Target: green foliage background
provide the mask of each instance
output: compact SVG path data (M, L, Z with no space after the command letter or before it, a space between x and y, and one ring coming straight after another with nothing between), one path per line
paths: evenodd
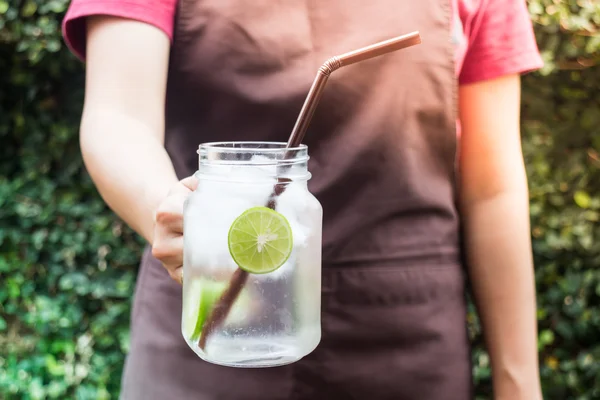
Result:
M68 52L60 36L60 24L69 0L0 0L0 399L117 399L124 355L128 350L129 312L141 242L104 206L83 167L76 138L83 94L82 65ZM541 368L545 400L600 400L600 165L600 68L594 66L600 63L600 2L593 0L528 0L529 8L546 65L543 70L524 78L523 109L523 143L530 182L531 214L538 290ZM491 399L489 360L482 348L478 322L473 312L470 317L474 345L474 372L480 399Z

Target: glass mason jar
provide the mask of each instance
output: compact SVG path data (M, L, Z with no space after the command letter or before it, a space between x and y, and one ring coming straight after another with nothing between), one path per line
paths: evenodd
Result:
M314 350L320 341L322 207L308 190L307 183L311 176L307 167L309 157L307 146L287 149L285 143L261 142L222 142L202 144L199 148L198 188L186 199L184 210L184 240L182 333L187 343L202 359L215 364L239 367L264 367L282 365L297 361Z

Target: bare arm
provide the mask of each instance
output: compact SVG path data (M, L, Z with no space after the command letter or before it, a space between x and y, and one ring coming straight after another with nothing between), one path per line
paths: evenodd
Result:
M103 199L120 217L152 244L154 233L154 213L171 188L177 181L171 162L164 148L164 108L169 49L169 39L162 31L143 23L111 17L100 16L88 18L86 90L80 136L81 148L85 164Z
M491 359L495 398L517 400L542 400L539 384L535 290L530 234L527 181L521 149L520 136L520 80L517 75L460 87L460 116L462 128L460 167L461 171L460 194L470 272L474 293Z

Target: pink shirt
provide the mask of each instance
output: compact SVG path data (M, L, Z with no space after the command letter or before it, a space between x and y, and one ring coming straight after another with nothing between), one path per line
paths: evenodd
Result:
M460 83L464 84L496 78L503 75L528 72L540 68L543 64L538 50L525 0L452 0L454 18L453 25L452 39L456 49L455 53L456 71ZM98 14L129 18L153 25L165 32L168 37L172 40L177 0L73 0L63 22L63 34L70 49L81 59L85 59L85 17Z

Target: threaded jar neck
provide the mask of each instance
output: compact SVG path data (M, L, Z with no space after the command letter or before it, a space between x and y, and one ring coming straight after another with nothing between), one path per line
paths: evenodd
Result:
M308 162L309 158L307 145L303 145L293 148L287 148L285 142L231 141L229 142L213 142L201 144L198 149L199 161L199 167L196 176L200 179L205 179L249 182L267 180L277 178L285 178L295 181L307 181L311 176L308 170Z

